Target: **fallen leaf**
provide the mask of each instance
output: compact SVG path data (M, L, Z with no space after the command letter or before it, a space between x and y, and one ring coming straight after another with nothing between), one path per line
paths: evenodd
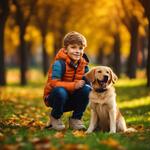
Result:
M41 139L37 137L30 140L31 141L33 145L35 150L58 150L50 143L50 139L49 138L45 138Z
M116 150L126 150L118 141L112 138L107 138L109 139L100 141L100 144L106 145Z
M56 138L64 138L64 133L62 132L55 132L57 133L53 136Z
M85 132L81 130L82 131L78 130L74 130L76 131L72 131L72 134L76 137L85 137L86 136Z
M84 144L65 144L63 148L65 150L89 150L89 149L88 145Z
M0 132L0 141L4 141L5 139L5 138L4 134Z
M34 149L37 150L58 150L56 148L49 143L40 143L35 145L34 144Z
M17 137L16 140L18 142L20 142L24 139L21 137Z
M19 144L5 144L2 148L2 150L19 150Z

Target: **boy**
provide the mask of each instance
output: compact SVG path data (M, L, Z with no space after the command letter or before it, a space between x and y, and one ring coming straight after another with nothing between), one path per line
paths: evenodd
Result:
M61 116L63 115L63 112L72 111L73 111L72 117L70 118L69 119L69 127L76 130L85 129L85 127L82 122L81 119L89 100L88 98L91 87L87 84L89 84L83 76L89 70L87 64L88 66L88 59L86 55L84 53L84 48L87 46L85 37L79 33L77 32L71 32L67 34L66 35L63 40L63 45L64 47L60 49L55 58L55 60L52 66L49 70L48 75L48 79L46 85L44 89L44 101L46 105L52 107L52 110L50 116L50 122L49 127L50 127L56 130L61 130L65 129L65 126L61 120Z

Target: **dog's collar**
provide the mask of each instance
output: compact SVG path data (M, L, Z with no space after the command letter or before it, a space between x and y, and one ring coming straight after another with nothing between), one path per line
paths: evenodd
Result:
M99 88L98 89L94 89L95 91L99 93L103 93L103 92L107 91L107 89Z

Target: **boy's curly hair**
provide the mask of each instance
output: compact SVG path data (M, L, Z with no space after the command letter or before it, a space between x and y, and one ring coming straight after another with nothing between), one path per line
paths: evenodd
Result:
M63 41L63 45L65 48L70 44L76 44L86 47L87 46L87 42L85 37L81 34L77 32L73 31L68 33L67 33L64 38Z

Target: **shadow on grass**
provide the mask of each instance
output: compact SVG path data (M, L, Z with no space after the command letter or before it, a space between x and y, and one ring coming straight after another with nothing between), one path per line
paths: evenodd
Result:
M122 108L121 110L123 113L123 114L125 117L130 119L131 120L130 123L137 124L143 124L143 125L148 127L149 126L150 128L149 120L148 120L150 116L150 105L144 105L140 106L131 108L127 107Z
M141 105L143 106L133 107L132 108L126 107L125 107L121 109L125 114L127 111L127 114L132 114L141 115L149 115L150 116L149 114L150 110L150 105ZM129 112L130 112L131 113L129 113Z
M117 96L120 102L121 101L127 100L131 99L130 100L139 98L144 97L150 95L150 88L145 87L147 86L141 85L137 86L137 85L135 86L122 86L116 87Z

